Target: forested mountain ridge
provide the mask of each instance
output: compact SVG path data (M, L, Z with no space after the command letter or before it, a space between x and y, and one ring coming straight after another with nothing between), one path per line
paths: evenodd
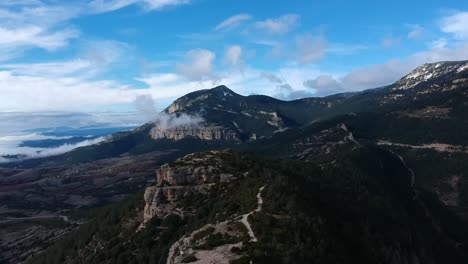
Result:
M241 96L223 86L191 93L177 100L164 111L164 116L171 118L193 118L191 124L158 128L158 123L149 123L133 131L115 135L113 140L43 161L32 161L8 170L9 175L19 175L25 179L37 179L42 183L35 188L4 181L15 188L14 195L24 195L26 202L19 206L32 206L39 201L48 208L64 209L59 199L47 201L52 185L55 194L62 195L65 187L74 195L85 187L96 206L116 198L125 196L147 187L146 191L91 216L79 228L72 222L65 225L72 231L69 237L32 259L31 263L203 263L211 259L220 263L376 263L463 263L467 262L468 191L468 140L464 133L468 128L468 62L444 62L423 65L394 84L379 89L319 98L308 98L287 102L264 96ZM6 197L14 197L10 189L6 189ZM89 171L84 180L82 171ZM103 171L108 171L109 175L99 175ZM54 181L47 180L54 173ZM33 168L24 171L21 166Z

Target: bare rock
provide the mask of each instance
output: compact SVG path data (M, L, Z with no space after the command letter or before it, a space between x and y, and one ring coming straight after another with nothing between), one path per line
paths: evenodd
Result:
M239 133L231 129L220 126L212 125L195 125L180 126L171 128L167 128L157 125L156 124L150 132L151 137L156 140L159 139L169 139L177 141L188 137L197 138L204 140L239 141Z
M182 209L177 207L177 201L189 192L207 192L213 184L229 181L234 177L222 160L223 155L219 155L220 151L211 151L211 152L191 154L184 157L173 162L162 166L156 170L157 184L146 189L144 196L145 203L143 225L155 217L163 217L173 213L183 216L185 213ZM221 152L226 156L231 155L228 151Z

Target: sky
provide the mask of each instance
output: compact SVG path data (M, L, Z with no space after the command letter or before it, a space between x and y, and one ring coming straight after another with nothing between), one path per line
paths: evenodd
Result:
M389 85L419 65L428 62L468 59L468 1L451 0L373 1L236 0L71 0L0 0L0 114L24 112L28 113L53 112L117 113L135 111L135 100L140 96L152 96L158 109L164 108L173 100L191 91L209 88L223 84L243 95L264 94L287 100L311 96L322 96Z

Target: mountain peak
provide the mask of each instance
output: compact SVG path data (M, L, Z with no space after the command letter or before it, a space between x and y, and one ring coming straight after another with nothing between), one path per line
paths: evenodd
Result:
M218 94L219 95L226 96L230 96L239 95L237 94L226 86L224 85L220 85L208 90L209 92L213 92Z
M217 103L229 100L229 98L238 97L242 97L224 85L220 85L213 88L203 90L195 91L184 96L178 99L171 104L166 110L170 113L186 110L188 108L193 106L198 109L203 105L208 101L214 101Z
M455 80L459 78L464 78L468 77L468 61L448 61L444 62L428 63L422 65L418 67L407 75L395 83L395 90L405 90L414 88L420 85L434 80L441 79L451 79Z

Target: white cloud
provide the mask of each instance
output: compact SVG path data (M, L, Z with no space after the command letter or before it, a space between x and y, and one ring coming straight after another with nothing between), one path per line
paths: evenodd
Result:
M136 79L144 83L148 86L148 89L142 90L143 94L149 94L155 99L160 100L164 100L166 105L170 103L170 101L180 96L184 95L188 93L196 90L205 89L213 86L212 81L210 80L187 80L185 77L175 73L160 73L156 74L152 74L142 77Z
M342 81L347 90L362 90L370 88L375 88L390 84L394 82L400 78L409 71L411 66L406 66L402 65L401 61L393 60L386 63L382 64L373 65L368 67L357 69L350 72L350 73L343 77Z
M410 31L407 35L407 38L413 40L418 39L423 35L424 29L425 28L418 24L411 24L413 25L408 25L409 29L410 27Z
M280 78L274 74L270 72L262 72L261 76L271 82L277 84L281 84L285 82Z
M124 58L126 63L132 60L132 56L131 54L132 48L125 43L116 41L111 41L88 41L83 45L82 50L82 56L85 60L89 61L94 64L95 68L107 68L112 64L120 61Z
M0 65L0 69L9 70L12 74L16 75L39 76L63 76L67 75L76 74L80 72L88 70L92 66L91 62L81 59L77 59L75 60L60 62L33 63L27 64L6 64Z
M60 137L41 135L43 134L38 134L33 133L33 134L16 135L4 136L0 136L0 143L10 142L14 142L14 143L26 141L37 140L57 139L69 139L72 137L68 136Z
M442 17L441 24L441 29L443 32L453 34L456 38L461 39L468 39L468 12L459 12L443 18Z
M434 40L430 42L429 47L432 49L442 49L446 48L448 44L448 40L445 38L441 38Z
M278 18L261 21L255 23L255 27L259 29L264 30L268 33L271 34L281 35L289 32L299 23L300 17L299 15L295 14L287 14Z
M135 98L134 103L136 109L144 115L150 120L154 119L158 112L156 109L155 103L151 95L147 94L143 95L140 95Z
M245 64L242 57L243 55L243 48L237 45L234 45L227 48L224 60L226 64L230 65L230 66L238 68L241 70L243 69Z
M1 105L0 110L6 111L10 110L23 111L60 110L81 110L99 106L109 106L124 102L130 102L134 97L137 91L130 91L124 86L112 81L87 81L77 77L67 77L35 76L17 75L9 71L0 71L0 94L2 94L2 98L8 98L8 100L3 100ZM127 97L133 94L133 98Z
M100 137L95 139L89 140L85 140L81 142L74 144L65 144L61 146L53 148L40 148L22 147L18 147L15 145L6 146L2 146L2 149L0 151L0 155L19 155L26 156L21 158L21 160L25 160L30 159L47 157L60 155L68 152L74 149L78 148L92 145L100 143L108 139L105 137ZM12 162L12 160L0 157L0 163Z
M166 7L187 4L191 2L188 0L114 0L72 1L45 1L23 0L18 1L4 0L0 2L0 47L0 60L7 60L18 56L28 49L37 48L49 51L54 51L68 46L71 40L76 39L80 34L79 30L70 25L70 21L78 17L99 13L110 12L131 5L139 5L148 11L161 9Z
M177 70L179 74L185 78L190 81L215 80L216 78L213 74L213 63L216 57L213 52L205 49L195 49L187 52L186 57L186 63L177 63Z
M300 63L304 64L307 63L316 62L324 58L326 54L327 50L327 43L326 39L322 36L314 36L310 34L301 35L296 37L296 47L297 51L296 60Z
M231 30L237 27L244 22L252 19L252 16L248 14L239 14L231 17L230 17L219 24L215 27L215 30L227 30L225 31Z
M50 51L52 51L68 46L69 40L78 37L79 33L77 30L71 29L65 29L56 31L52 31L38 26L28 26L13 28L0 27L0 35L2 36L0 39L0 50L4 51L11 51L15 49L36 47Z
M192 1L190 0L144 0L142 1L146 8L150 10L158 10L166 7L173 6L189 4Z
M305 81L304 84L305 87L316 90L317 95L323 95L323 94L327 95L341 92L343 88L342 87L341 83L334 77L330 75L320 75L316 77L316 78Z
M98 74L110 69L112 64L118 61L127 49L126 45L122 43L113 41L95 41L86 44L81 57L66 61L60 61L40 63L28 63L6 64L0 64L0 70L6 70L17 76L57 77L74 76L84 78L94 77Z
M267 72L262 72L261 75L262 78L275 85L274 93L270 93L269 95L279 99L286 100L293 100L306 97L310 97L314 96L314 91L309 91L307 90L294 88L298 84L299 80L303 78L303 75L307 75L308 70L303 70L296 68L286 68L281 70L277 73ZM278 75L285 76L289 76L286 80Z
M18 131L23 131L41 128L70 127L74 128L94 126L95 127L117 127L138 126L150 120L140 113L132 112L109 112L89 113L67 112L0 112L0 138L2 138L6 141L20 141L25 140L24 133L28 134L30 137L34 137L30 132L18 133Z
M460 43L448 47L446 41L438 41L428 50L415 53L403 59L394 59L382 64L378 64L354 70L342 78L343 86L348 90L361 90L371 88L375 88L391 84L410 72L421 64L442 61L464 60L468 59L468 42Z
M2 53L1 59L9 59L21 55L24 50L36 48L52 51L68 46L70 41L79 36L79 31L71 27L61 24L64 22L77 16L79 12L77 7L71 6L58 6L48 5L42 2L36 1L12 1L7 4L0 5L0 34L2 37L0 40L0 53Z
M97 13L109 12L124 8L128 6L134 5L136 4L140 5L148 11L157 10L172 6L183 5L188 4L192 1L188 0L94 0L89 3L88 7L94 12Z

